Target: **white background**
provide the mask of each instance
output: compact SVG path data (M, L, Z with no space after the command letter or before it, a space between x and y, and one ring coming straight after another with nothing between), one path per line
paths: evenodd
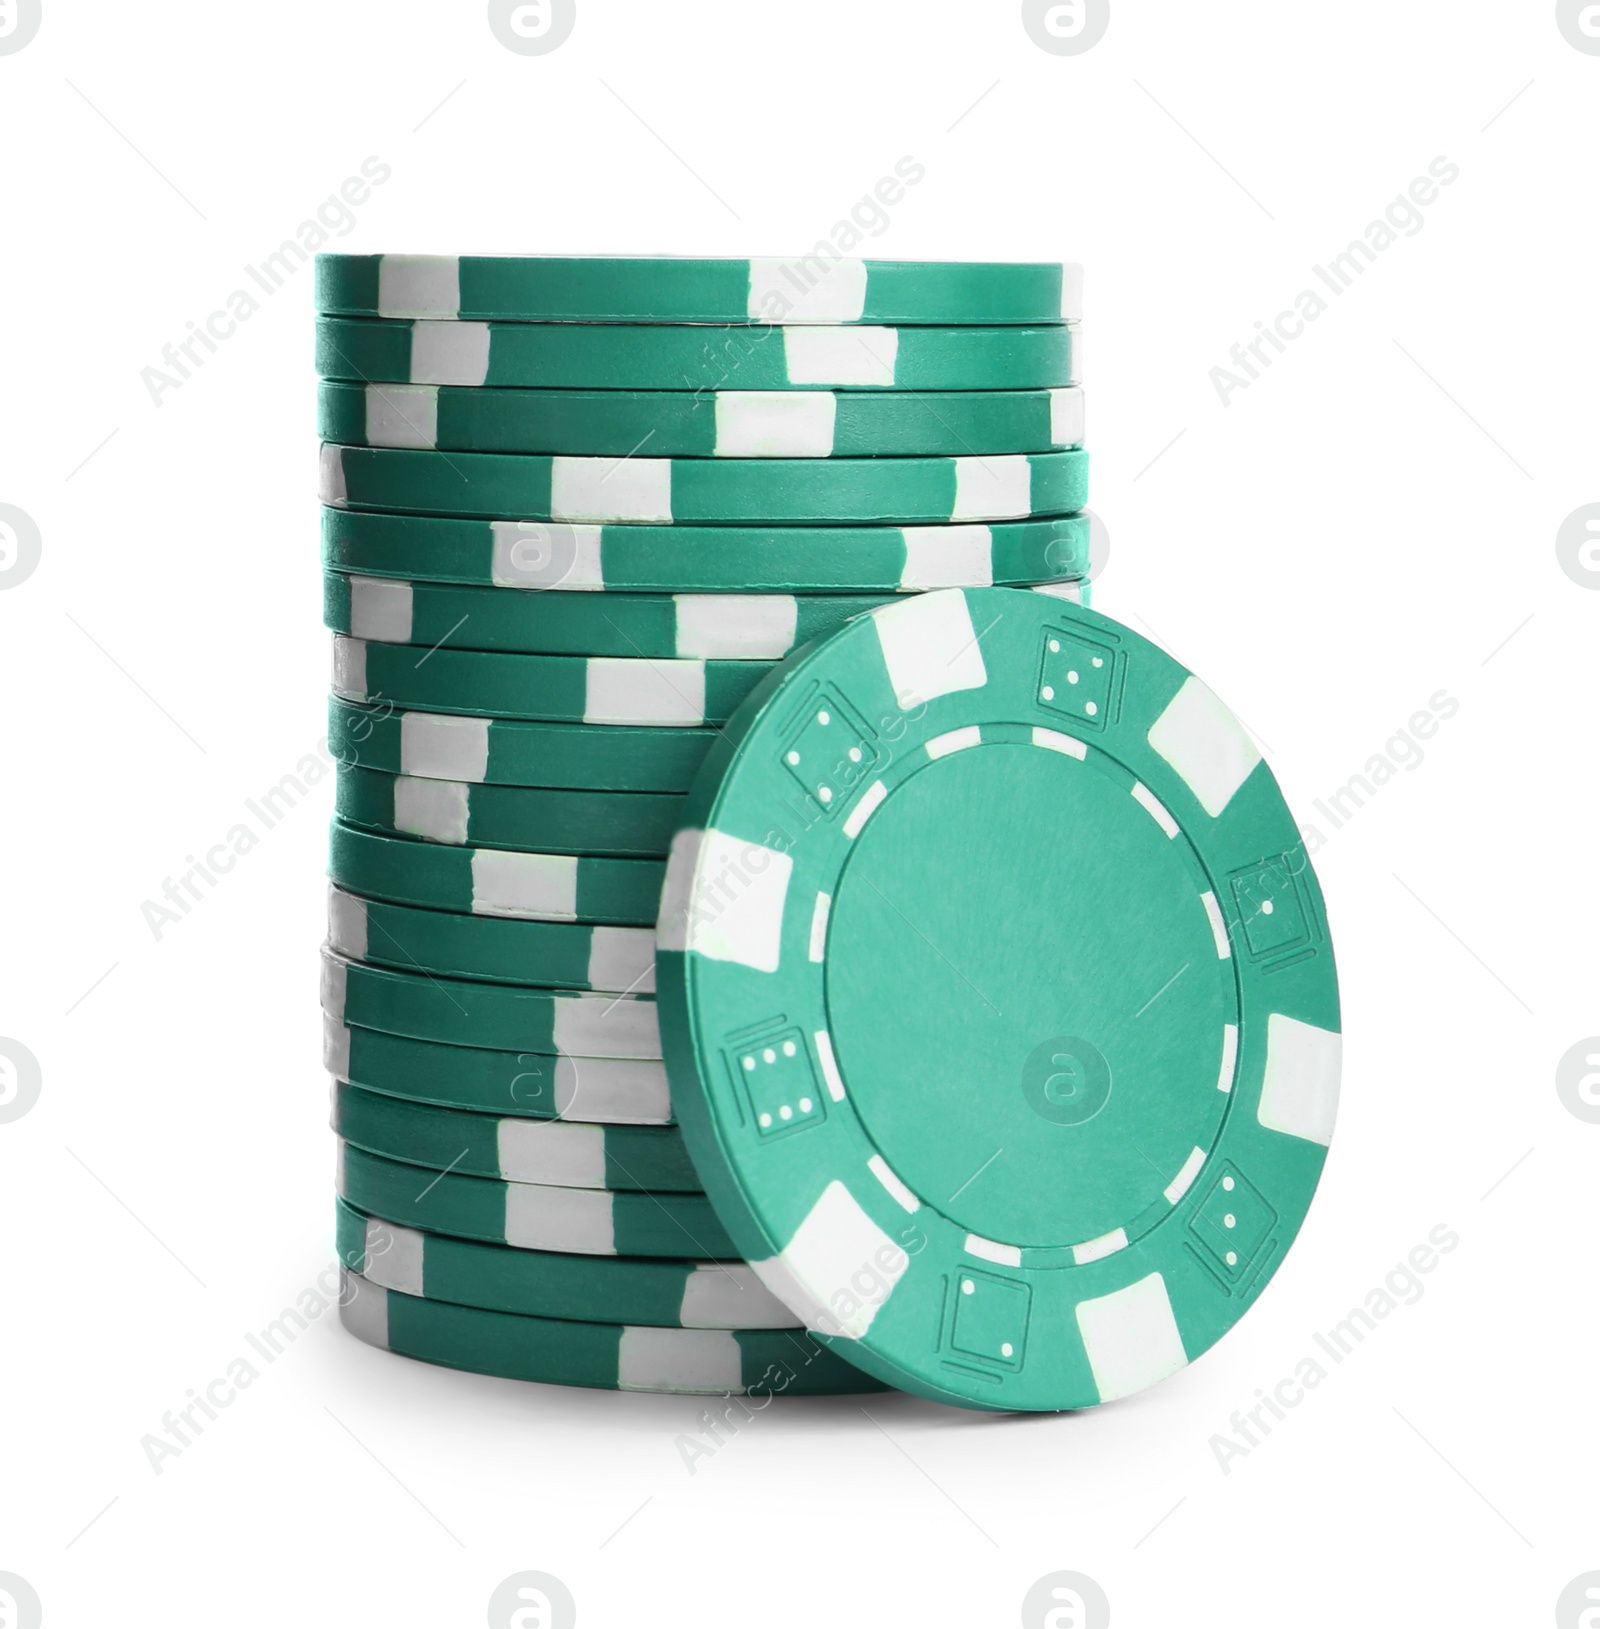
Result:
M1041 51L1010 4L581 0L573 37L546 58L512 55L473 4L47 4L38 38L0 63L0 497L38 522L43 563L0 599L6 834L0 1026L41 1060L40 1102L0 1131L0 1567L31 1582L51 1623L480 1625L493 1587L524 1567L564 1579L585 1625L1014 1624L1027 1587L1058 1568L1097 1579L1119 1626L1545 1623L1573 1576L1598 1567L1595 1215L1600 1133L1558 1100L1557 1060L1600 1025L1586 849L1596 788L1593 677L1600 601L1560 569L1557 527L1600 494L1595 458L1596 58L1564 40L1550 5L1118 1L1105 39L1076 58ZM326 781L158 942L140 909L315 747L325 726L308 268L156 407L140 376L373 154L392 167L342 249L793 254L826 233L905 154L928 168L867 255L1085 260L1093 500L1114 545L1096 603L1161 640L1238 708L1320 846L1346 1000L1346 1096L1324 1183L1300 1242L1253 1312L1212 1352L1152 1393L1078 1417L983 1417L894 1396L776 1406L688 1474L680 1450L701 1403L479 1381L368 1350L322 1318L158 1476L141 1445L331 1261L331 1155L317 1003ZM1223 405L1208 375L1443 154L1461 176L1259 380ZM1460 1247L1256 1448L1220 1469L1214 1441L1441 1222ZM1338 830L1315 812L1443 689L1460 710Z

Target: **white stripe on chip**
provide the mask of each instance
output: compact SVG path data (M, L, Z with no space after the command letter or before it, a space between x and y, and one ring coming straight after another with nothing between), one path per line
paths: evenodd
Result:
M350 634L354 637L392 643L410 643L413 624L413 587L411 583L371 577L353 576L348 579L350 598Z
M1195 1146L1178 1173L1164 1191L1164 1196L1169 1204L1176 1205L1190 1187L1204 1165L1206 1155L1204 1150Z
M1210 816L1219 816L1261 760L1261 754L1232 713L1208 686L1191 674L1147 733L1150 745L1181 777Z
M783 328L782 333L788 384L798 387L887 388L895 385L899 335L897 329L876 327L821 328Z
M898 590L909 593L951 588L993 586L993 535L988 525L906 527L900 530L907 551Z
M417 385L479 387L486 385L490 365L492 333L490 326L485 322L419 321L414 323L411 332L410 382Z
M681 950L774 973L780 964L783 918L794 861L785 853L710 828L702 833L682 832L675 835L657 938L662 948Z
M415 712L401 715L400 769L403 775L482 784L487 774L490 736L490 719Z
M433 385L367 384L365 392L365 440L370 447L433 449L438 443L438 387Z
M454 256L386 254L379 258L378 316L388 318L456 318L460 309L460 259Z
M1342 1036L1279 1013L1271 1013L1268 1018L1267 1051L1257 1119L1265 1128L1327 1146L1330 1142L1337 1114L1342 1057Z
M460 846L467 844L470 821L470 788L465 783L398 776L394 782L394 824L397 830L438 843Z
M676 655L686 659L776 660L784 656L795 645L798 621L798 601L791 595L748 595L674 594Z
M505 1183L504 1235L507 1243L516 1247L583 1254L616 1255L612 1192L605 1191L549 1188L527 1183Z
M605 1130L602 1126L555 1120L503 1118L497 1124L497 1148L500 1173L506 1181L585 1189L606 1188Z
M599 591L604 588L602 560L602 527L531 521L496 521L491 523L492 549L491 575L494 586L537 590Z
M921 1200L898 1176L880 1154L873 1154L868 1161L869 1169L900 1206L909 1213L913 1214L921 1208Z
M586 659L585 723L594 724L633 725L700 725L706 721L706 679L704 662L687 660L593 657Z
M785 259L770 257L750 259L747 313L752 322L777 321L786 324L831 324L859 322L865 310L868 277L866 263L859 259L810 256Z
M1139 1392L1172 1374L1189 1362L1161 1274L1153 1273L1107 1295L1077 1303L1076 1313L1079 1330L1102 1403Z
M742 1351L733 1334L727 1330L629 1326L621 1330L618 1353L618 1389L699 1395L741 1394L746 1390L742 1370Z
M902 710L911 710L943 695L986 686L988 675L965 595L958 590L948 590L894 603L870 612L893 692Z
M557 521L663 524L672 522L672 459L557 456L551 459L551 517Z
M739 458L809 458L833 455L838 400L830 391L718 392L715 394L715 456Z
M1032 464L1026 455L955 458L956 489L951 519L957 522L1026 517L1032 512Z
M425 1237L421 1232L369 1217L365 1226L362 1275L370 1282L384 1288L420 1297L425 1294Z
M477 914L541 920L570 921L576 920L579 859L573 856L481 849L472 851L472 911Z
M842 1181L831 1180L778 1257L791 1282L802 1290L804 1304L824 1310L832 1319L833 1330L847 1338L861 1339L909 1266L908 1255L868 1214ZM876 1298L861 1292L862 1273L871 1272L881 1292Z

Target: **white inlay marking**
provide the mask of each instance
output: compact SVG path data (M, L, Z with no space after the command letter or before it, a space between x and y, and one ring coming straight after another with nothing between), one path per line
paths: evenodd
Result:
M917 1197L894 1172L880 1155L873 1154L868 1161L869 1167L883 1186L903 1209L913 1214L920 1209L920 1201Z
M809 941L809 960L815 964L824 961L827 929L831 905L831 895L819 891L815 901Z
M1204 1150L1197 1146L1192 1149L1181 1169L1164 1191L1164 1196L1169 1204L1176 1205L1190 1187L1204 1165L1206 1156Z
M1141 783L1136 782L1131 789L1133 797L1155 819L1169 839L1176 837L1180 829L1176 821L1153 793Z
M846 1095L844 1083L837 1064L829 1033L824 1030L817 1030L813 1036L825 1082L830 1098L834 1101L842 1101Z
M952 754L981 744L981 728L975 725L956 729L929 740L925 745L929 758L936 760Z

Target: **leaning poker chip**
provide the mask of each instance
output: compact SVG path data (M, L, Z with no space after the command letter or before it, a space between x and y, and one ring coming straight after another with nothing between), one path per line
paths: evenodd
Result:
M711 1329L777 1329L798 1327L798 1321L742 1263L582 1257L489 1245L416 1231L364 1213L336 1198L336 1248L341 1265L376 1286L410 1296L516 1314L590 1322L622 1322L662 1328Z
M396 1162L519 1183L583 1189L699 1193L700 1185L679 1132L675 1127L612 1126L523 1117L500 1117L420 1104L367 1091L347 1083L335 1083L332 1096L332 1128L347 1143Z
M658 1059L661 1048L654 1000L446 979L371 967L342 958L324 949L322 959L321 999L324 1015L336 1025L355 1026L451 1045L580 1057Z
M507 1379L603 1389L691 1395L829 1395L862 1393L883 1388L799 1330L736 1330L623 1325L528 1316L427 1299L391 1290L347 1270L342 1274L340 1317L346 1330L367 1344L438 1365Z
M659 1060L605 1059L496 1051L415 1040L326 1019L324 1037L324 1064L334 1078L394 1097L479 1113L605 1124L654 1126L673 1123L665 1069Z
M722 1260L738 1255L703 1194L624 1192L506 1182L433 1170L372 1155L341 1140L338 1144L337 1193L356 1208L426 1231L525 1248L581 1255L660 1257L693 1260Z
M320 376L345 383L445 387L467 391L520 389L702 393L840 390L932 393L1067 389L1080 384L1083 347L1080 329L1065 326L896 328L892 327L604 326L550 323L385 322L323 318L317 324L315 362ZM429 420L409 409L418 439L427 432Z
M1087 500L1088 454L1082 450L984 457L867 459L831 458L574 458L323 445L319 496L330 506L440 516L607 524L739 523L800 524L836 522L914 524L977 522L1076 513Z
M437 584L331 572L324 575L324 621L335 632L389 643L502 652L616 657L773 661L884 602L884 595L677 594L551 594Z
M682 795L589 791L465 783L391 775L341 764L337 770L335 806L337 816L348 824L392 835L404 834L443 845L622 858L664 858L684 807Z
M319 387L319 434L325 442L379 447L579 456L725 457L798 458L1010 454L1079 447L1084 441L1084 398L1079 385L1052 390L940 391L851 391L489 389L455 386L361 383L324 380Z
M391 578L534 590L714 593L904 593L949 588L1083 580L1089 569L1089 518L1083 514L1009 523L895 527L572 526L523 520L504 522L384 514L323 508L322 557L326 569Z
M621 993L654 994L654 932L645 927L614 927L527 921L415 908L358 897L335 886L329 890L329 947L347 959L409 971L495 982Z
M752 695L696 779L663 894L657 973L673 1102L700 1176L742 1254L786 1303L867 1371L923 1396L983 1408L1049 1410L1088 1406L1142 1390L1198 1356L1240 1318L1281 1260L1307 1211L1333 1130L1340 1056L1337 982L1321 897L1291 814L1252 741L1206 685L1136 633L1093 613L1035 595L980 589L898 601L791 659Z
M764 324L939 323L1025 324L1076 321L1082 313L1082 268L1079 264L876 261L842 257L830 249L827 254L758 258L376 255L318 254L313 295L318 312L364 316L572 323L603 322Z
M723 722L771 667L772 663L639 658L557 656L445 649L429 650L333 635L333 691L348 699L422 711L606 725L691 726Z
M330 827L329 877L343 888L368 897L438 910L537 921L653 927L665 868L662 860L635 860L552 853L454 847L408 837L398 838L360 829L335 818Z
M716 735L715 728L670 730L463 717L436 712L406 712L385 704L370 707L333 696L329 700L329 748L338 763L424 779L604 791L685 792Z

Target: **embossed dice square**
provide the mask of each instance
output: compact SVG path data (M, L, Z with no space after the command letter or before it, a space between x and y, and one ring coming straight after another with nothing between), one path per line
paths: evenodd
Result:
M1296 877L1281 856L1235 874L1229 881L1233 902L1249 954L1254 957L1267 956L1310 941L1310 932Z
M1228 1279L1235 1282L1244 1276L1259 1251L1269 1239L1278 1218L1265 1199L1231 1162L1222 1164L1190 1225L1191 1232L1213 1265Z
M1099 729L1105 726L1111 699L1115 665L1114 653L1062 628L1050 628L1043 635L1036 700L1046 709L1060 714L1081 725Z
M852 795L863 786L882 755L871 732L846 700L826 688L816 692L786 739L782 756L785 767L805 793L829 815L852 802Z
M1025 1284L982 1271L962 1271L956 1280L951 1345L957 1352L1011 1369L1020 1368L1024 1356L1032 1293Z
M825 1100L802 1032L790 1029L753 1043L729 1050L729 1061L736 1077L742 1081L753 1124L760 1135L769 1138L821 1122L826 1116Z

